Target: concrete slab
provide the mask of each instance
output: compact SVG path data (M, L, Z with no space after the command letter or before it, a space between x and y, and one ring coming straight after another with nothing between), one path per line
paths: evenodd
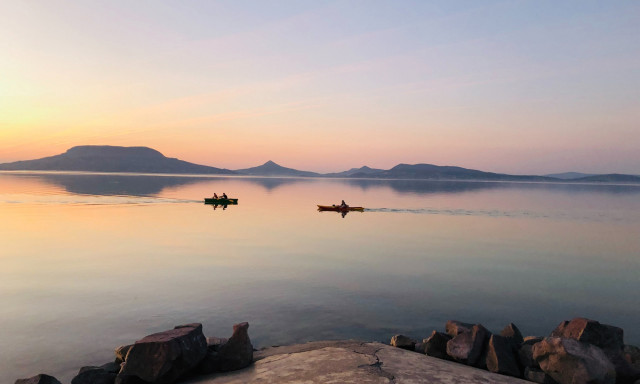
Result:
M194 378L183 383L188 384L292 383L375 383L420 384L424 383L437 384L485 384L530 383L530 382L489 372L378 343L370 343L349 340L345 341L328 341L300 344L291 346L266 348L254 354L254 364L243 370Z

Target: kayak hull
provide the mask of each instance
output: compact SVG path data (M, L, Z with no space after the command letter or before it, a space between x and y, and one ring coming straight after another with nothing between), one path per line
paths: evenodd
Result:
M205 204L227 205L235 205L239 202L237 198L232 198L224 199L220 198L216 199L212 198L205 198L204 201Z
M364 211L364 207L342 207L334 205L331 206L317 205L319 211L334 211L338 212L359 211Z

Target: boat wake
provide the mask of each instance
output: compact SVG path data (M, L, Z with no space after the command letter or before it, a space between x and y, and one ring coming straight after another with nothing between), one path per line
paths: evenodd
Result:
M624 221L624 218L607 215L596 212L589 214L584 213L555 211L551 212L541 212L522 210L512 210L508 211L498 210L480 210L458 209L445 209L425 208L407 209L385 208L366 208L365 212L416 214L438 215L459 216L473 216L503 218L518 218L541 219L572 220L587 221L604 221L608 222L613 221L615 222Z

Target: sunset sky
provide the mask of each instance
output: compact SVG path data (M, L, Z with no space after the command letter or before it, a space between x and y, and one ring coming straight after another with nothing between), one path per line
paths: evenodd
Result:
M213 166L234 169L250 167L271 160L288 167L319 172L340 171L364 165L387 169L399 163L428 163L518 174L539 174L568 171L640 174L640 1L317 1L113 1L9 0L0 2L0 163L54 155L79 144L149 146L170 157Z

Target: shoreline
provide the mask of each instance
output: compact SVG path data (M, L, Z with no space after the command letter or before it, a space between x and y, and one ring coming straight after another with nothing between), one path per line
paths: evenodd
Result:
M99 366L81 367L71 384L165 384L286 383L302 382L317 383L331 382L350 383L512 383L575 384L583 382L609 384L640 384L640 348L623 343L623 329L584 318L576 318L561 323L547 336L523 336L515 324L510 323L499 333L493 333L481 325L449 320L445 325L445 332L434 331L420 342L399 334L393 336L389 344L356 340L326 340L254 349L248 334L249 324L245 322L233 325L233 333L229 338L205 337L200 323L187 324L146 336L132 344L115 348L115 361ZM56 378L41 374L29 378L16 380L15 384L60 384Z

